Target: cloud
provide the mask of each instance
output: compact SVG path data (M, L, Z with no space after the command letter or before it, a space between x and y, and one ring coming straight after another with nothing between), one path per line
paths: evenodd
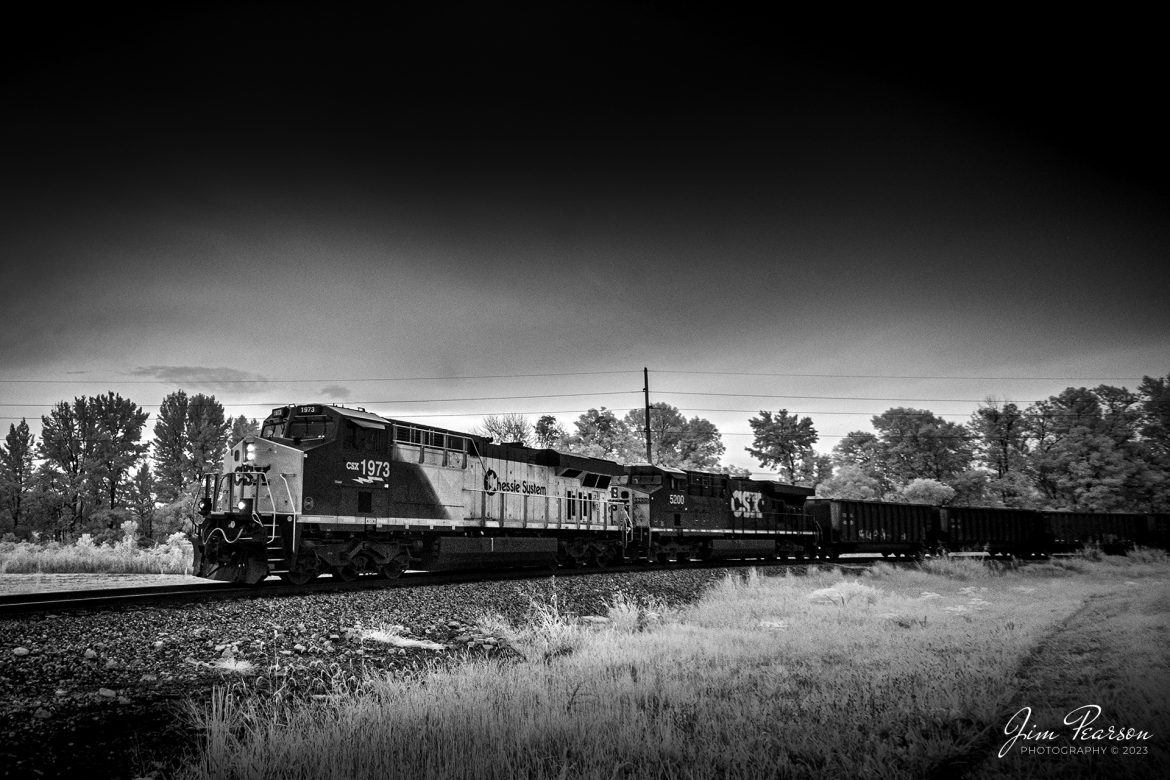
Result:
M220 391L243 391L260 389L270 381L261 375L225 367L173 366L153 365L137 367L130 372L133 376L153 378L183 386L190 389Z
M321 388L320 393L323 395L333 399L347 399L351 394L350 390L344 386L336 385L330 385L325 387Z

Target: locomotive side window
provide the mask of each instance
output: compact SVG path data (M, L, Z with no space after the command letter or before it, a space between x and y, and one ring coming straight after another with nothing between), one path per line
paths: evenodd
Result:
M378 452L385 450L385 437L384 430L356 425L349 420L346 424L345 443L346 448L363 451Z

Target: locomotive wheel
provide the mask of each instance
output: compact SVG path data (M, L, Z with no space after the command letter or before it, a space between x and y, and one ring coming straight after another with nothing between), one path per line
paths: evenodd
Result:
M378 567L378 573L383 577L389 579L396 579L402 575L407 568L408 561L402 557L398 557L393 559L388 563Z
M301 570L283 573L279 575L282 580L287 583L298 586L304 585L316 579L318 575L316 572L309 572Z
M342 582L350 582L354 581L358 578L359 574L357 569L351 566L343 566L333 569L333 575Z
M304 585L316 579L319 575L319 568L315 557L311 557L307 559L302 558L295 569L280 575L281 579L290 584L298 586Z

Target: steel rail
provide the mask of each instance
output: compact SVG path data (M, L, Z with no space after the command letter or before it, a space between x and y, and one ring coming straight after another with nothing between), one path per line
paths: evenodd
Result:
M297 586L269 579L257 585L245 586L217 582L88 590L9 594L0 596L0 620L40 613L140 606L166 606L183 604L199 600L282 598L325 593L365 591L404 587L428 587L480 582L522 580L632 573L667 573L676 571L756 569L838 569L845 573L860 573L879 560L891 565L908 566L918 565L914 560L879 559L856 558L847 560L743 560L707 562L699 561L663 564L624 564L605 567L489 569L464 569L456 571L410 571L395 579L367 576L348 582L328 578Z

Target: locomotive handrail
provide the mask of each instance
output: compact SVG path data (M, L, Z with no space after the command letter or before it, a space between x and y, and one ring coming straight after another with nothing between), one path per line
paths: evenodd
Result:
M207 537L209 541L217 532L221 536L222 536L226 544L235 544L243 533L245 529L242 525L234 539L229 540L226 535L226 532L221 528L212 528Z
M268 538L268 544L276 540L277 528L276 518L278 514L276 501L272 489L272 485L266 473L258 471L253 472L242 472L256 475L260 478L256 484L257 490L256 499L260 498L258 486L262 485L266 489L269 502L272 507L272 517L271 532ZM292 514L294 518L297 514L290 487L286 476L282 472L279 476L285 488ZM264 521L264 515L256 510L254 502L253 507L253 519L262 525L268 527Z

